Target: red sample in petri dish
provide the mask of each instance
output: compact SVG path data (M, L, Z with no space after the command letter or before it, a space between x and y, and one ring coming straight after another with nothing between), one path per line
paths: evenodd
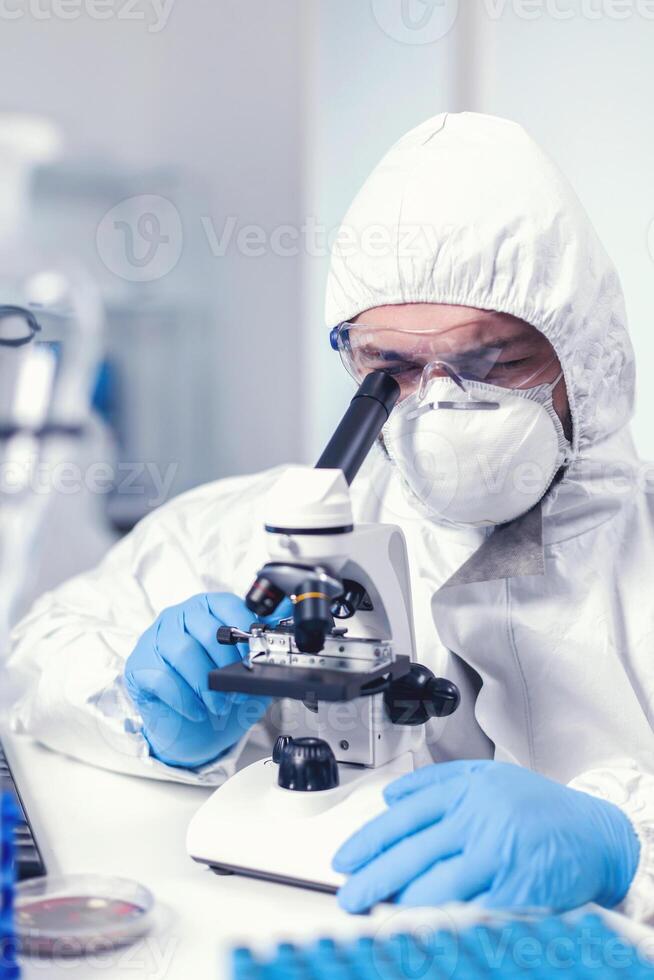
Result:
M150 929L155 902L151 892L143 886L127 879L92 875L72 875L34 879L21 883L16 889L15 912L15 925L20 952L27 955L46 957L69 957L101 952L130 944Z

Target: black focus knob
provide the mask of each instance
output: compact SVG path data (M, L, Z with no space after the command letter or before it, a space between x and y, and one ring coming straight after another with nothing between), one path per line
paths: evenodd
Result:
M339 773L335 757L328 743L319 738L300 738L288 740L281 753L278 775L278 785L287 790L313 792L331 789L339 785Z
M223 645L236 645L240 643L247 643L250 638L250 634L234 627L224 625L219 627L216 632L216 637L218 642ZM259 626L259 622L253 624L252 629Z
M291 736L285 735L280 735L276 739L272 754L272 759L274 763L279 764L284 750L292 741Z
M391 683L384 695L385 705L388 714L393 724L414 726L427 723L431 718L449 716L458 708L460 701L460 694L456 685L447 679L435 677L431 670L419 664L413 664L409 672Z
M218 627L216 634L217 642L223 645L236 645L237 641L233 627L223 625L223 626Z
M332 615L336 618L341 619L351 618L359 609L366 611L372 610L372 604L366 591L363 586L355 581L345 579L343 582L344 589L342 594L332 603L331 608Z

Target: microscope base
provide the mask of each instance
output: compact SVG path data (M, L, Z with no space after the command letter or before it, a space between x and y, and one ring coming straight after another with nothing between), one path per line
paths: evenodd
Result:
M259 761L238 772L214 792L192 819L187 836L187 851L194 860L206 864L219 873L233 873L334 893L345 879L331 869L332 856L344 841L366 822L385 809L382 792L386 785L414 768L413 755L407 753L381 767L372 769L339 764L340 786L320 792L298 792L280 788L277 784L277 766L270 758Z

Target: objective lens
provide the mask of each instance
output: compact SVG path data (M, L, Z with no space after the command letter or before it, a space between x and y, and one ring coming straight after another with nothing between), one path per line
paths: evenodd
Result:
M262 576L256 579L247 594L245 601L249 610L259 617L264 617L273 613L284 597L284 592L272 583L266 578Z
M319 583L308 579L303 585L296 596L293 610L295 627L294 632L297 648L303 653L319 653L323 648L326 635L333 627L333 617L331 611L331 599L320 590Z

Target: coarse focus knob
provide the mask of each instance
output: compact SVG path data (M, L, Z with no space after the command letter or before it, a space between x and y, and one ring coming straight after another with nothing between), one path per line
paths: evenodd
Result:
M279 764L284 750L292 741L291 736L285 735L279 735L277 738L273 748L272 759L274 763Z
M278 785L282 788L295 791L315 792L334 788L339 785L339 774L336 759L328 743L321 739L308 737L289 740L282 750L278 774Z
M394 724L412 726L424 724L432 718L449 716L458 708L460 701L460 694L456 685L447 679L435 677L429 669L420 664L413 664L409 672L391 683L384 695L385 706L389 717Z

